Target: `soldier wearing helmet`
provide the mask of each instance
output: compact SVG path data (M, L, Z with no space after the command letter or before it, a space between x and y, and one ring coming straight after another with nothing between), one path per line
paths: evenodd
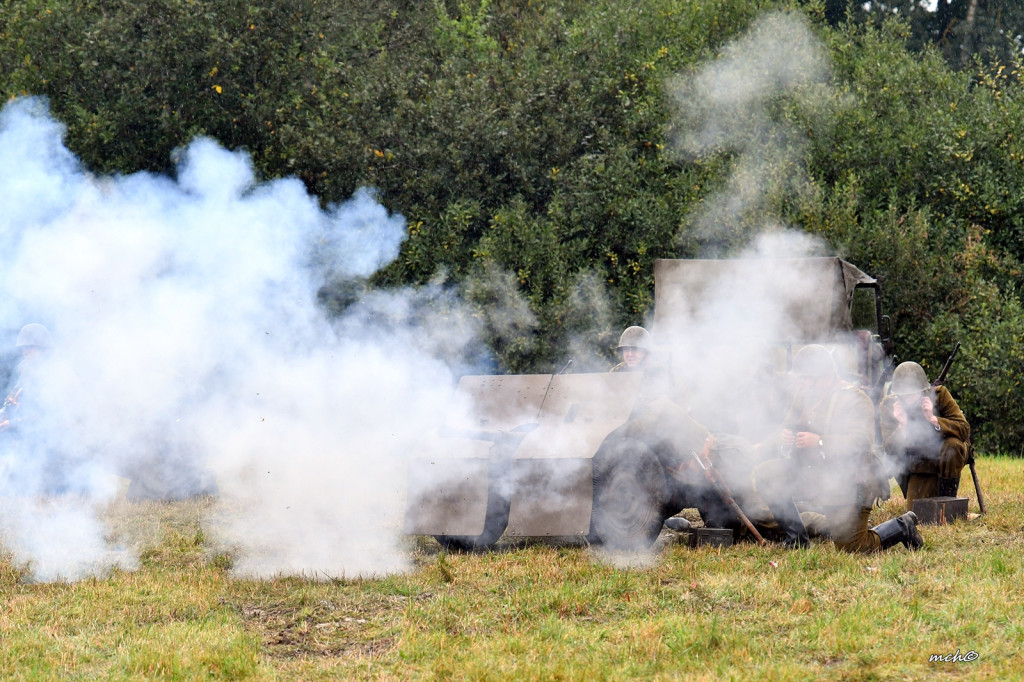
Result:
M845 551L865 553L886 549L900 543L910 548L922 547L923 541L916 527L918 518L911 512L872 528L867 525L874 502L888 497L888 483L875 450L874 405L863 391L842 381L828 349L820 345L808 345L800 349L793 360L792 370L797 386L797 392L776 439L762 447L778 448L779 456L757 467L754 473L756 489L770 510L789 548L809 545L809 534L804 519L814 519L813 530L828 534L839 548ZM796 500L812 513L801 515Z
M38 323L30 323L21 328L18 335L16 343L16 347L25 351L47 350L53 348L53 340L51 335L47 328L43 325Z
M611 368L610 372L643 372L644 376L641 389L637 399L637 407L646 408L654 402L671 402L688 412L689 398L674 381L669 367L655 359L655 347L650 332L642 326L629 326L621 334L616 349L621 361Z
M621 362L612 368L611 372L624 371L641 371L645 369L645 365L649 358L651 351L650 333L644 328L640 326L630 326L622 332L616 349L621 358Z
M617 348L622 361L611 368L611 372L644 372L642 383L630 419L616 432L617 436L633 438L642 441L658 453L663 466L669 470L682 491L681 498L686 500L685 507L697 509L706 526L737 529L742 525L716 491L709 489L706 479L695 467L692 452L701 450L710 435L709 430L690 415L688 397L673 381L669 368L654 358L655 347L650 333L641 326L631 326L622 331ZM723 462L724 457L740 461L752 448L743 438L722 435L708 454L710 459L720 466L724 478L731 478L729 484L741 505L752 495L744 480L749 478L750 467L743 469L745 477L736 473L743 465L738 461ZM665 526L677 531L689 529L689 521L679 516L666 520Z
M894 371L890 391L880 407L880 422L884 451L898 466L897 480L905 496L908 511L915 499L938 496L955 496L958 489L961 472L967 461L970 426L950 392L943 386L932 386L923 368L916 362L903 362Z

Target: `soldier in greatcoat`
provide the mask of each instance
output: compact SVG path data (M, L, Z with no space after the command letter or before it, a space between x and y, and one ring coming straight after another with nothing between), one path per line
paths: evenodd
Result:
M938 496L956 496L962 470L967 461L970 426L963 413L946 387L932 385L928 380L923 368L916 362L903 362L894 371L890 391L880 407L880 422L884 451L897 467L896 478L906 499L907 509L911 508L913 500Z
M922 547L923 541L917 529L917 517L911 512L873 528L868 525L869 514L875 502L888 496L888 483L875 449L874 404L862 390L841 380L829 351L821 345L809 345L800 349L794 358L792 370L798 385L797 393L777 437L761 446L778 451L778 456L755 468L754 478L757 491L772 513L788 547L803 547L809 545L809 534L801 514L801 507L821 520L816 530L830 536L838 548L845 551L866 553L885 549L901 543L910 548Z

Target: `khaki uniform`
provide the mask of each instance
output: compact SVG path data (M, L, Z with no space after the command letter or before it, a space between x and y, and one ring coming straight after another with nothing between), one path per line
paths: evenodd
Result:
M899 398L895 395L888 395L880 407L880 421L884 452L897 463L899 470L897 477L906 498L908 511L914 499L938 496L938 481L940 477L958 480L967 461L970 426L956 402L944 385L934 389L933 413L938 419L939 428L935 429L920 413L919 404L903 407L909 419L906 427L901 427L893 415L894 404Z
M796 500L800 508L817 512L826 516L828 533L839 548L851 552L872 552L881 549L879 536L868 527L868 517L875 500L888 496L888 485L874 446L874 406L869 397L860 389L837 382L832 390L813 398L799 394L788 411L783 427L793 432L810 432L820 435L820 445L807 448L784 448L777 442L764 445L777 448L780 456L761 465L753 473L758 493L767 501Z

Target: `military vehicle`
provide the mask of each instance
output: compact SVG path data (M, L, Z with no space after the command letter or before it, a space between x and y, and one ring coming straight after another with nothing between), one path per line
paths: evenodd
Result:
M502 537L579 537L617 549L643 549L655 541L665 519L681 511L691 497L686 477L677 475L678 452L670 458L658 444L624 429L641 397L644 376L641 372L563 373L462 377L453 396L449 416L442 426L424 435L410 458L405 533L434 536L446 549L489 548ZM678 382L689 388L695 406L712 406L711 394L694 381L713 387L742 388L751 376L784 377L796 349L813 342L829 346L845 376L878 397L892 353L888 321L882 314L879 283L839 257L797 259L657 260L655 266L655 314L651 331ZM729 419L716 420L713 413L707 420L715 433L728 428ZM704 443L696 439L683 445L696 453Z

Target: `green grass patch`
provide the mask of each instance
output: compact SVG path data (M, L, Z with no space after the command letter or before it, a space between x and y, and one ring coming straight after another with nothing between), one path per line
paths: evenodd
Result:
M115 504L108 513L112 535L139 548L140 567L78 582L35 583L8 558L0 562L0 639L0 677L7 679L447 679L598 680L751 679L755 680L1014 679L1024 667L1024 600L1021 596L1024 459L984 458L979 465L990 513L943 527L924 526L925 549L913 553L900 548L870 556L848 556L822 540L803 552L745 544L723 549L664 544L654 556L625 561L575 543L521 541L484 553L446 553L430 538L407 539L415 567L410 573L369 579L311 579L288 577L259 581L230 578L231 557L210 546L201 524L210 502L192 501L173 504ZM874 511L875 524L903 511L899 495ZM966 478L960 493L973 497L973 490Z

